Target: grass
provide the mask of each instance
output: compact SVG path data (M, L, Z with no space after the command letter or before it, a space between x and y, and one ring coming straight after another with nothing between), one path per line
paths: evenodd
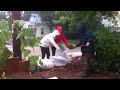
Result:
M75 45L79 43L79 41L77 40L68 40L69 44L71 45Z

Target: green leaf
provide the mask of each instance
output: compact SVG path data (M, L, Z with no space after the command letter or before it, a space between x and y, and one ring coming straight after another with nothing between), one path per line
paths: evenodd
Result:
M1 48L0 46L0 55L3 54L4 48Z
M24 57L26 57L32 52L30 50L24 49L23 53Z
M29 45L32 47L33 47L38 43L38 39L37 41L34 37L33 39L30 39L30 41Z
M12 37L12 35L6 31L4 32L5 40L10 41Z
M3 56L4 54L6 59L7 57L7 59L11 56L13 55L13 51L12 53L8 48L5 48L3 54Z
M16 39L20 38L21 39L24 37L25 33L24 32L20 32L17 37Z
M35 61L39 60L39 57L38 56L31 56L27 59L31 61Z
M22 27L23 26L25 22L22 20L20 22L19 20L19 25L17 26Z
M30 60L30 70L33 70L36 66L37 62L39 59L39 57L37 56L32 56L32 55L28 57L28 60Z
M24 45L21 43L20 49L22 53L24 50Z
M29 39L23 39L22 42L24 46L28 46L29 44Z
M1 37L0 39L0 46L1 48L5 48L6 46L5 47L5 42Z
M8 48L4 48L4 50L2 54L0 54L0 69L2 69L4 65L5 60L6 60L13 55L13 51L12 53Z

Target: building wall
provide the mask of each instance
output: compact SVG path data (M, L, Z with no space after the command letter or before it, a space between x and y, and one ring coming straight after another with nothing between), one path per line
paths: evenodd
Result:
M36 37L42 37L50 33L50 29L47 25L41 24L43 25L39 25L37 28L36 33ZM41 34L41 28L44 28L44 34Z

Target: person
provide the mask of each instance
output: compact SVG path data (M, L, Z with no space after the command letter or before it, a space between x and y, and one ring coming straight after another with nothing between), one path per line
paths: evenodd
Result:
M55 42L59 45L63 42L66 46L67 48L69 44L65 36L64 37L64 33L61 31L63 30L62 26L57 26L57 29L56 30L60 32L60 35L57 35L55 38ZM51 48L52 52L52 56L55 56L56 49L57 48L52 45Z
M58 30L54 30L52 33L48 34L41 39L40 44L42 56L42 59L46 58L45 57L46 54L48 59L49 59L50 55L49 47L52 45L57 49L60 51L60 49L58 45L56 44L55 40L54 40L57 35L60 35L60 32Z
M77 28L77 29L80 34L80 40L79 44L75 45L74 48L79 47L81 47L82 56L83 64L84 62L84 67L85 67L82 75L80 76L85 77L90 75L91 67L90 65L91 59L92 61L95 54L95 51L94 42L96 38L94 34L84 26L86 25L84 24L81 25L80 24Z

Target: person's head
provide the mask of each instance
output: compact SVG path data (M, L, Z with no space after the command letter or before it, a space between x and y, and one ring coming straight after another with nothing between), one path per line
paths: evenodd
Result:
M62 26L57 26L57 30L61 33L62 33L62 28L63 30Z
M77 30L79 33L83 33L86 32L87 28L86 29L85 24L81 24L83 25L79 25L77 28Z

